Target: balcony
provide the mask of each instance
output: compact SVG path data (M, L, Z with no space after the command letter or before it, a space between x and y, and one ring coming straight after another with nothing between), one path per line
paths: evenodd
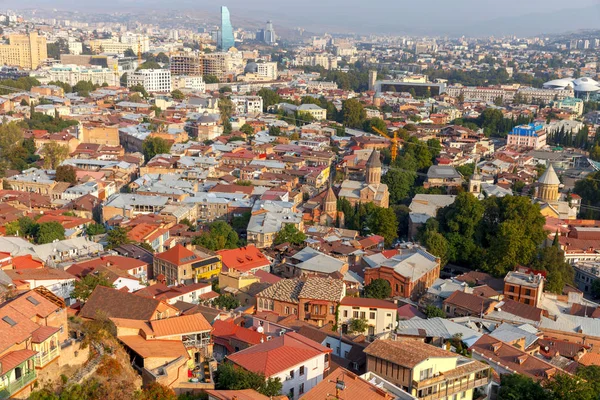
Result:
M319 312L320 313L313 313L315 312L306 314L306 318L312 320L325 320L327 317L327 313L323 313Z
M444 381L443 376L432 378L421 382L413 381L413 388L417 390L417 398L424 400L435 400L445 398L464 391L477 388L483 386L485 386L490 382L488 377L481 378L460 383L440 388L439 386L435 386L435 389L439 389L437 392L419 396L418 393L418 387L427 387L441 382L437 381L431 381L440 378Z
M47 364L55 359L60 355L59 351L58 346L53 349L47 352L38 352L38 353L35 357L35 363L36 367L43 367L47 365Z
M13 381L8 383L8 385L0 389L0 399L7 399L12 395L20 390L27 385L31 383L36 379L36 374L34 369L25 373L19 378Z

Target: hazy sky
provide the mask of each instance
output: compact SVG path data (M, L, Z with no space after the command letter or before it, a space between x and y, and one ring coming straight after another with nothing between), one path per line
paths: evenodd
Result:
M580 29L600 28L600 0L580 0L572 3L561 0L419 0L305 0L300 2L285 0L226 0L234 24L237 19L274 20L275 24L304 27L313 30L327 31L342 30L347 32L354 31L359 33L378 32L390 33L447 34L456 35L461 33L482 35L489 34L531 34L545 32L557 32ZM191 10L217 14L221 4L213 1L199 0L29 0L0 0L1 7L33 7L67 9L76 9L82 12L96 10L113 11L146 8L158 10Z

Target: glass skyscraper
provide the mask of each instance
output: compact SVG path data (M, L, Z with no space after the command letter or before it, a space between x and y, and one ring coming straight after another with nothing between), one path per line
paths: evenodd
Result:
M233 30L230 19L230 14L228 8L225 6L221 6L221 31L219 37L219 43L218 43L220 50L225 51L229 50L232 47L234 47L234 39Z

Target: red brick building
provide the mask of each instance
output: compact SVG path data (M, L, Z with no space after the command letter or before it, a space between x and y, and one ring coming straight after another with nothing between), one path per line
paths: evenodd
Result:
M365 261L368 265L365 271L365 285L367 285L376 279L383 279L389 281L391 288L391 297L399 296L409 298L415 298L425 293L427 290L440 275L440 259L420 248L417 248L402 252L380 262L382 257L365 257Z

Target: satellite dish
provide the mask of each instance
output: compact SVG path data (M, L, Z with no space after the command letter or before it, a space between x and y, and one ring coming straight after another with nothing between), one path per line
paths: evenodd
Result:
M259 333L263 333L264 332L264 328L261 326L260 325L257 329L258 334Z

